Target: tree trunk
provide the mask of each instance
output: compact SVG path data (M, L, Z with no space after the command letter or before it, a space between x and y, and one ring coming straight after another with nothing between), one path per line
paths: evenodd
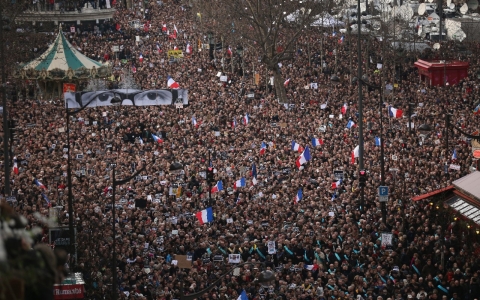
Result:
M288 103L285 86L284 85L284 81L277 64L273 69L274 77L274 86L276 94L276 96L280 103L285 104L283 103Z

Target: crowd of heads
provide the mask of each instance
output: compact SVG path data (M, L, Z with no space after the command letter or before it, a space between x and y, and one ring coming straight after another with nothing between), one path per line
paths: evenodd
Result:
M365 57L364 71L372 85L388 86L384 93L371 87L363 89L364 161L367 177L364 193L359 186L359 157L352 159L352 153L358 144L359 126L345 127L349 121L359 124L357 83L351 83L350 69L356 70L356 37L347 35L341 44L330 28L314 29L298 39L294 59L282 62L281 75L291 81L285 86L289 104L279 103L270 81L272 74L258 60L258 48L245 46L243 55L226 53L227 45L213 55L198 45L208 43L195 12L186 5L164 0L164 4L136 2L133 9L125 9L119 3L113 20L92 31L65 33L70 42L89 58L110 63L114 75L105 82L108 87L116 88L130 75L142 89L167 88L167 76L171 76L189 95L189 104L180 109L175 106L115 106L88 108L70 118L70 148L74 221L77 228L77 261L73 269L84 274L86 299L109 299L112 295L112 272L116 272L119 299L178 299L180 295L197 293L215 282L214 288L202 294L197 299L236 299L244 289L250 299L478 299L480 292L478 245L455 228L429 203L411 201L412 197L445 187L470 172L473 163L470 142L455 131L450 131L450 149L445 148L445 113L451 113L451 123L467 132L474 132L479 119L472 113L479 95L477 43L465 44L471 53L461 58L470 61L469 74L460 83L443 87L433 87L421 81L411 59L403 59L394 75L392 49L386 48L383 58L378 52L386 43L373 38L362 40L362 47L375 50L375 60L383 59L381 68ZM17 201L14 209L35 224L34 212L46 215L55 208L60 224L68 226L67 146L66 117L63 100L29 96L28 92L16 102L9 103L9 115L18 128L10 150L18 162L19 174L12 173L11 187ZM115 187L116 215L112 217L112 163L116 164L116 179L127 178L145 165L145 171L128 183ZM381 180L391 189L384 220L377 194ZM311 159L299 169L295 163L301 153L292 150L292 141L309 148ZM193 52L182 59L168 60L167 51L177 47L185 52L187 44L193 45ZM214 221L203 224L196 218L197 212L212 208ZM385 152L385 178L381 178L380 147L374 141L379 136ZM137 19L141 8L147 13L140 28L131 28L128 22ZM262 283L255 280L266 270L274 271L274 281ZM403 110L404 118L394 118L389 116L388 106ZM164 23L172 33L175 25L178 30L177 39L172 39L162 29ZM116 269L112 270L112 240L116 238ZM433 131L420 135L417 126L428 123ZM205 179L208 166L214 168L214 183ZM392 233L391 245L382 244L382 233ZM229 262L230 254L239 254L242 266ZM210 194L209 190L220 180L224 190ZM408 127L408 104L411 102L413 130ZM244 177L247 186L234 189L234 183ZM331 74L337 74L341 83L330 82ZM173 163L182 165L181 171L170 170ZM226 82L219 81L218 72L228 77ZM120 53L112 52L112 45L120 45ZM334 188L339 179L337 171L343 171L342 181ZM300 201L294 201L299 189L303 195ZM449 164L459 165L461 170L449 169ZM252 170L254 164L257 172L255 186ZM312 137L322 142L312 146ZM48 230L41 241L48 242ZM420 53L410 53L409 57L419 57ZM345 113L340 112L345 103L348 107ZM161 143L154 141L153 135L162 139ZM262 142L267 149L261 154ZM34 178L44 185L33 184Z

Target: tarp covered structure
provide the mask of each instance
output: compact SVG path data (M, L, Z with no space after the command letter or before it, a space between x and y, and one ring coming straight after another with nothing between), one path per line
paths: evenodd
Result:
M84 55L70 43L68 42L60 28L58 35L47 51L37 58L22 67L20 73L20 77L31 79L57 80L70 79L84 79L108 76L110 72L108 67L101 64L101 63L91 59Z

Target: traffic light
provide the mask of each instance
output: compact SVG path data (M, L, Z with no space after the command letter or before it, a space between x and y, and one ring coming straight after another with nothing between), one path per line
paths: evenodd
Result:
M359 186L361 187L365 187L366 185L367 178L367 174L365 170L360 170L359 173Z
M213 167L208 167L207 170L207 182L212 183L214 182L214 171Z

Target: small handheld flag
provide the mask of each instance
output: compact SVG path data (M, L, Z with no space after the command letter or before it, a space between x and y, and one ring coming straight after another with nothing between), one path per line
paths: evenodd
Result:
M178 83L170 76L168 76L167 79L167 86L172 89L179 89L180 87Z
M397 118L401 118L403 115L403 111L399 109L394 108L393 106L389 106L388 108L389 114L390 117Z
M13 170L14 174L18 175L19 173L19 171L17 161L17 157L15 156L13 160L14 164L13 165Z
M39 180L35 178L34 180L34 184L39 187L43 189L47 189L46 188Z
M292 141L291 146L291 150L295 151L299 153L302 153L304 149L302 146L294 141Z
M214 220L213 211L211 207L208 207L208 208L196 213L196 217L199 221L201 225L211 222Z
M453 160L457 160L458 156L457 158L457 152L455 148L454 148L451 159Z
M261 155L265 154L267 146L266 145L264 142L262 142L260 152L259 154Z
M332 189L336 189L341 185L342 181L341 179L337 181L332 183Z
M375 137L375 146L381 146L381 138L379 137Z
M351 153L351 163L354 164L355 164L355 158L359 157L359 146L357 145Z
M299 168L300 168L300 166L304 164L310 160L311 160L310 152L308 146L307 146L301 155L297 158L296 162L296 166Z
M346 114L348 107L347 103L344 103L341 109L341 113L344 114Z
M287 87L291 79L289 77L286 81L285 79L284 86Z
M294 199L294 204L295 204L301 201L303 197L303 194L302 189L299 189Z
M346 128L351 129L351 127L355 127L355 122L354 124L353 120L349 120L349 121L346 126Z
M156 143L162 144L163 142L163 140L157 136L153 134L151 134L153 139Z
M245 114L244 118L243 116L243 121L244 125L248 125L249 121L249 115L247 114Z
M237 180L234 184L234 189L236 189L240 187L245 187L246 185L246 179L242 177L241 179Z
M253 163L251 172L252 180L252 185L256 185L257 183L257 172L255 164L254 165Z
M323 143L324 143L322 139L312 138L312 146L315 147L320 146L318 145L323 145Z
M211 193L215 193L223 190L223 185L222 181L218 181L216 185L212 187L211 192Z

